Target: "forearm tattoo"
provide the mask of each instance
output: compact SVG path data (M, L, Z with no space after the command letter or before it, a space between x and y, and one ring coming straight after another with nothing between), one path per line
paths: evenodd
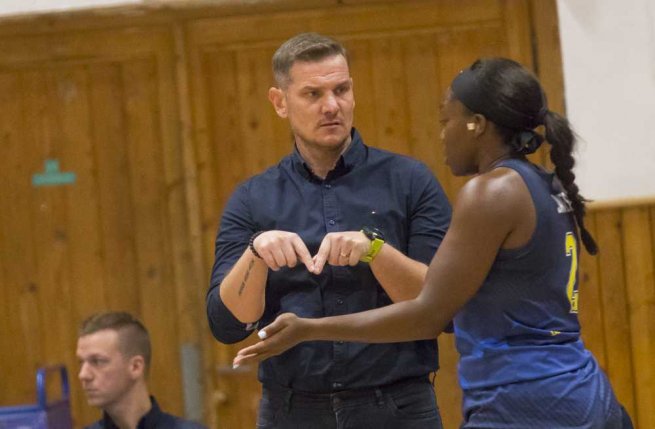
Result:
M255 263L255 259L251 259L243 280L240 286L238 291L238 295L241 296L245 287L251 271Z

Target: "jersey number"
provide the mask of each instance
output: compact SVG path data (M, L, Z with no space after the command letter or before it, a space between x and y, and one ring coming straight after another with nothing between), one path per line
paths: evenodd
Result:
M576 287L576 282L578 265L577 248L575 236L572 232L567 232L565 239L565 246L566 256L571 258L571 266L567 285L566 289L567 297L570 303L570 313L578 313L578 291Z

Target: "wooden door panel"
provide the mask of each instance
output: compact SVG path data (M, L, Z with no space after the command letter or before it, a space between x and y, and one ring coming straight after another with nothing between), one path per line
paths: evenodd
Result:
M141 317L151 332L154 353L151 386L165 410L182 414L180 350L180 321L176 319L179 290L198 285L182 284L184 269L175 268L180 251L190 243L172 243L186 238L186 207L176 208L184 190L176 114L172 40L167 33L151 28L144 32L123 30L2 39L3 54L0 60L0 85L13 97L0 99L3 156L0 165L6 189L0 192L2 211L2 269L3 293L11 303L4 327L12 334L0 336L0 348L19 352L0 354L3 368L14 367L0 395L2 403L34 403L34 371L38 366L64 362L70 371L75 422L87 424L98 417L98 411L87 406L76 380L77 362L75 350L79 322L93 312L110 309L129 311ZM75 183L56 186L32 186L31 175L44 172L45 160L57 160L60 170L75 173Z

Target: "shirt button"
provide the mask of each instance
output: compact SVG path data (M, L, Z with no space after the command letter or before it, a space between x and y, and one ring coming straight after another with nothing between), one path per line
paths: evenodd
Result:
M331 185L330 184L326 184L323 186L327 189L330 189L331 187Z
M343 300L341 299L337 299L336 303L339 305L342 305L343 304Z
M335 223L335 220L331 219L328 223L331 225L335 225L336 221Z
M333 384L333 388L336 389L341 389L343 387L342 383L336 382L334 383Z

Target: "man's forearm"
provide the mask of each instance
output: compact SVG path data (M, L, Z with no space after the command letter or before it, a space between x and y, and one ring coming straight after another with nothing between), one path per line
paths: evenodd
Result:
M220 296L226 306L233 314L237 319L243 323L250 323L255 322L260 319L264 311L265 301L265 288L268 272L268 268L264 261L253 255L251 251L247 249L223 280L220 286Z

